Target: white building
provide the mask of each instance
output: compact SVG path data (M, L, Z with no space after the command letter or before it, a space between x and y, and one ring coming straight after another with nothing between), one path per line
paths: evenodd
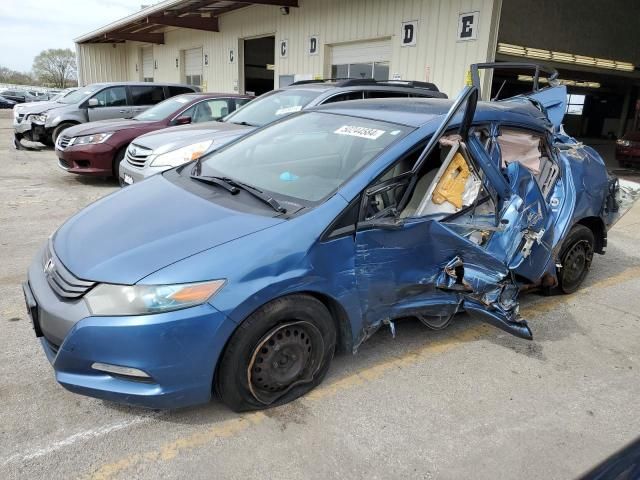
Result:
M570 88L573 116L564 118L571 134L596 136L622 132L638 122L640 74L640 29L636 28L640 12L640 0L618 0L604 10L601 0L369 0L166 0L76 39L80 85L103 81L149 80L197 84L205 91L262 93L297 80L345 77L431 81L451 97L464 85L470 63L498 60L541 61L556 67ZM516 73L495 74L492 93L517 91L526 79Z
M302 79L338 77L365 77L410 79L435 82L444 92L455 92L463 86L468 65L473 62L492 60L496 47L496 9L501 0L265 0L237 2L225 0L215 1L167 0L76 39L79 62L79 84L107 81L148 79L199 84L207 91L254 91L258 93Z

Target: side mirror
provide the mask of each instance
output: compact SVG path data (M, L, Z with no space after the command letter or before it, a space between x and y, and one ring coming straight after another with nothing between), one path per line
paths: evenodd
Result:
M99 106L99 102L98 99L94 98L92 98L88 100L88 107L92 108L95 107Z
M183 125L190 124L192 121L192 117L190 116L181 116L183 117L179 117L175 120L175 124L178 125Z

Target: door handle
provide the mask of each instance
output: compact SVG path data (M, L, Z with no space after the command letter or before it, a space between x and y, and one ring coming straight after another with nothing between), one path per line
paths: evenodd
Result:
M128 111L126 110L119 110L119 113L128 113Z

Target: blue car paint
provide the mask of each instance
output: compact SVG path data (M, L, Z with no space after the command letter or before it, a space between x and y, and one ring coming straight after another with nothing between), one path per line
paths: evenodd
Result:
M66 388L77 393L140 406L152 406L156 408L175 408L209 401L211 394L214 367L224 345L218 339L228 337L236 326L209 304L178 311L152 315L113 317L90 317L79 321L69 333L52 362L58 382ZM153 378L153 382L135 381L115 376L91 369L92 362L123 365L143 370Z
M54 235L54 249L67 268L81 279L100 279L101 283L134 284L153 272L192 255L278 224L285 220L234 211L190 193L157 175L148 179L142 186L134 185L99 200L69 219Z
M507 180L499 172L493 156L482 151L473 136L468 140L470 149L499 192L500 215L515 225L495 235L487 249L475 245L435 218L408 219L402 229L373 228L334 238L324 236L329 225L352 201L396 159L421 140L432 135L453 102L426 100L417 105L392 101L346 102L316 109L332 113L382 119L416 127L414 131L385 150L322 204L292 218L236 212L184 190L160 175L104 198L69 220L54 236L54 248L65 266L81 278L100 282L155 284L180 283L225 278L228 283L205 305L167 313L133 317L88 317L79 321L68 334L56 356L47 351L59 381L67 388L87 395L156 408L175 407L205 402L210 398L216 364L235 327L254 311L271 300L295 292L310 292L326 302L337 319L342 347L353 350L386 320L420 311L443 317L464 309L495 325L517 319L517 287L507 265L514 267L522 234L523 208L539 201L525 172L513 168ZM565 178L551 195L557 195L563 205L542 218L550 232L543 240L549 259L541 265L549 272L554 265L553 256L569 228L581 218L594 216L603 220L604 196L586 192L585 188L601 188L607 177L602 162L592 150L569 149L557 155ZM483 104L474 117L475 124L499 123L550 132L552 125L531 103ZM147 383L122 379L91 370L90 363L95 361L139 368L150 373L154 381ZM476 297L460 290L442 270L458 256L465 260L465 279ZM514 272L526 275L539 274L540 264L521 260ZM582 171L597 164L602 173ZM518 188L510 190L508 180Z

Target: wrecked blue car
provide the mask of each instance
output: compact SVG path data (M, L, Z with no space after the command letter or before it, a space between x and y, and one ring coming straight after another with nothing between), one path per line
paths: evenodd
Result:
M176 408L208 401L214 392L232 409L242 411L282 404L303 395L321 382L337 349L353 352L382 325L394 326L395 319L415 316L431 329L445 328L459 311L527 340L533 338L529 326L519 315L519 291L532 288L569 293L577 290L587 274L595 253L605 253L608 229L628 204L631 193L609 176L598 154L560 132L566 94L564 86L537 89L537 70L534 93L499 102L478 102L478 85L466 87L455 101L440 99L384 99L337 103L301 112L261 129L201 159L153 177L95 202L63 224L36 256L23 289L34 326L59 383L71 391L113 401L156 408Z

